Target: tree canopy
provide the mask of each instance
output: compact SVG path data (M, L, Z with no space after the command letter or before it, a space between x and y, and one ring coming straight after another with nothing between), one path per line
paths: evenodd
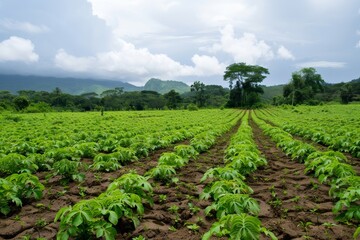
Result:
M300 104L310 100L314 98L315 94L323 91L325 82L322 78L320 74L316 73L316 69L309 67L311 68L304 68L299 71L292 73L292 77L289 84L285 85L283 91L283 95L287 103L291 103L292 105L296 104Z
M240 63L234 63L230 65L226 68L225 73L223 77L225 81L229 81L230 93L230 98L228 104L229 107L250 107L260 101L260 99L258 95L263 93L263 89L258 85L266 78L265 74L269 74L268 69L261 66L255 65L248 65L242 62Z

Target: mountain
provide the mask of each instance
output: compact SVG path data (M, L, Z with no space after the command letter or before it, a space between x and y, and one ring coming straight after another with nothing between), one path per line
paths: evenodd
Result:
M51 92L57 87L61 89L63 93L68 93L74 95L91 92L95 92L99 94L106 90L120 87L124 89L124 91L139 91L143 90L156 91L162 94L168 92L173 89L179 93L190 92L190 87L182 82L170 80L165 81L153 78L147 81L144 87L138 87L128 83L119 81L72 78L49 77L37 76L10 75L0 74L0 90L6 90L15 93L20 90L25 90L44 91Z
M118 87L122 87L126 91L135 91L142 90L142 88L123 82L119 81L101 80L87 79L75 78L61 78L53 77L33 76L11 75L6 75L0 74L0 90L6 90L15 93L20 90L24 90L45 91L49 92L53 91L56 87L60 88L63 92L71 94L76 95L88 92L95 92L99 94L106 90L111 89Z
M154 78L151 78L151 79L147 81L143 89L145 90L154 91L158 92L162 94L169 92L170 90L174 90L179 93L183 93L188 92L190 91L190 87L186 84L182 82L178 81L168 80L162 80Z
M280 95L282 96L283 95L283 91L284 83L283 85L267 86L260 86L263 88L264 92L263 96L262 94L261 97L262 99L268 102L272 102L273 97Z

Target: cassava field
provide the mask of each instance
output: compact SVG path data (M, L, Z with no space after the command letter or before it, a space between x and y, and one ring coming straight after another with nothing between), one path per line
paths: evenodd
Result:
M103 116L96 112L76 113L17 114L2 114L0 120L0 239L191 239L340 239L349 240L358 238L360 217L360 105L329 105L313 107L298 106L247 111L242 110L156 111L126 112L105 112Z

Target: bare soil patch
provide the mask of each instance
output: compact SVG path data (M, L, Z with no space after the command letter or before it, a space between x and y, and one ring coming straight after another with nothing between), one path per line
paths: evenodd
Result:
M261 212L259 218L266 227L273 231L279 239L351 239L356 227L352 226L342 225L334 220L335 216L332 212L332 208L334 204L333 199L328 196L329 187L320 183L314 178L304 174L304 165L293 161L281 151L269 137L265 136L261 129L251 120L250 125L253 130L254 138L258 147L268 161L268 165L262 170L257 171L250 176L247 181L249 185L254 191L253 197L260 202ZM325 225L337 224L329 227Z

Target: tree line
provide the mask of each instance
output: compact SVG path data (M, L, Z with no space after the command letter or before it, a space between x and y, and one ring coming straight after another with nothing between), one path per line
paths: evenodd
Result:
M219 108L225 106L229 95L229 89L214 85L206 85L200 82L195 82L191 87L192 91L187 93L181 94L173 90L163 94L153 91L136 91L126 92L121 88L110 89L98 94L94 92L85 93L78 95L73 95L63 92L59 87L50 92L44 91L22 90L17 92L17 94L13 94L8 91L0 90L0 111L44 112L55 111L97 111L104 110L108 111L129 110L173 109L198 108Z
M94 92L84 93L80 95L73 95L62 92L60 88L56 88L51 92L26 90L18 91L17 94L12 94L8 91L0 91L0 111L5 110L14 110L28 112L65 111L82 111L109 110L113 111L122 110L174 109L221 108L219 107L240 108L254 108L262 106L260 95L264 93L263 87L260 84L266 77L269 73L268 69L257 65L248 65L242 62L232 64L227 67L223 76L223 80L229 82L229 88L225 88L217 85L206 85L199 81L195 81L191 86L191 91L186 93L181 94L173 90L163 94L153 91L137 91L125 92L120 87L103 91L100 95ZM336 85L332 85L326 84L321 75L316 72L316 69L310 67L293 72L289 83L283 86L283 95L275 96L272 105L292 104L290 105L305 104L315 105L325 101L329 101L334 100L334 92L339 92L340 102L346 104L357 99L360 92L360 79L354 81L346 84L341 83Z

